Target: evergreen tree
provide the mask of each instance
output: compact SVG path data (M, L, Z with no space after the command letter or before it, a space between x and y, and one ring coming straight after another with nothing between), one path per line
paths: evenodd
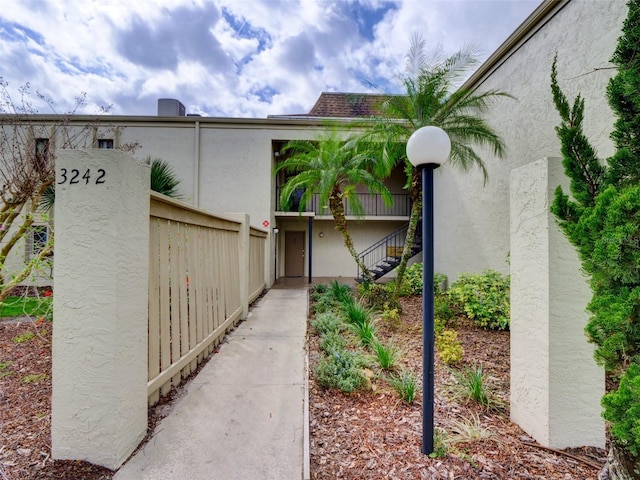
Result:
M636 56L640 43L640 0L630 0L628 15L612 61L618 68L618 74L611 79L607 89L608 101L618 117L611 136L617 151L603 166L598 160L596 153L582 131L584 101L579 95L571 107L558 85L555 59L552 67L551 84L553 99L562 121L556 130L561 141L565 172L570 179L571 198L558 187L552 208L568 238L577 248L585 271L589 274L593 296L587 308L591 315L585 330L589 339L596 345L596 359L605 366L611 378L618 381L618 387L603 397L604 417L610 422L612 441L608 465L608 479L639 479L640 471L640 268L640 136L640 64Z

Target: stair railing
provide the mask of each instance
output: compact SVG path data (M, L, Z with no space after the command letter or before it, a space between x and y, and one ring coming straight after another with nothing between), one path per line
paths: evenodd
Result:
M407 224L397 230L392 232L369 247L359 254L360 259L375 281L399 265L405 244L409 224ZM414 249L412 249L412 256L421 251L421 239L420 235L421 231L421 222L419 222L416 229L416 234L414 240ZM356 281L366 281L368 280L358 265Z

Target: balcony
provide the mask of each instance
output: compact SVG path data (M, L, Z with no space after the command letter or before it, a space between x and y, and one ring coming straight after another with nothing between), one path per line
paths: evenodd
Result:
M393 203L389 206L385 205L381 195L377 194L359 193L358 197L363 208L363 216L368 217L409 217L411 208L411 201L409 194L392 194ZM327 204L326 206L320 205L319 198L319 194L314 194L310 202L301 212L311 212L318 216L330 216L331 214ZM296 212L300 211L297 204L292 204L289 209L282 209L280 203L280 193L281 187L277 187L276 211L281 212ZM347 200L345 207L345 213L348 217L354 215Z

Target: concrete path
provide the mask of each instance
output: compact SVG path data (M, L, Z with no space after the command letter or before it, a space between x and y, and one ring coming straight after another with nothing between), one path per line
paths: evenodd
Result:
M188 386L188 391L171 412L156 428L153 438L117 472L114 480L288 480L308 478L308 435L305 403L307 398L305 337L306 333L307 291L303 288L290 289L271 289L258 303L207 364Z

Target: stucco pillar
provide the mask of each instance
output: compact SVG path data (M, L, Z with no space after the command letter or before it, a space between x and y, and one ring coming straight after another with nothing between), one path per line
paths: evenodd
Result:
M149 233L149 167L126 154L113 150L58 151L56 169L54 299L52 423L52 452L55 459L80 459L111 468L119 467L144 437L147 427L147 361Z
M549 210L556 187L561 184L566 192L568 180L564 174L561 160L545 158L512 171L510 198L511 332L511 419L542 445L557 448L578 447L587 445L605 448L605 428L601 413L600 400L604 392L604 370L595 363L593 356L594 346L587 341L584 331L588 316L585 309L591 295L586 279L581 272L581 265L577 253L558 227L555 217Z

